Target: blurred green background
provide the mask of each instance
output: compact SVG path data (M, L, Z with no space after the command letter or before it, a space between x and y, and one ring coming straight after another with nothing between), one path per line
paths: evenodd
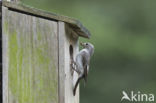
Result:
M72 17L79 19L90 31L92 35L90 40L80 38L80 41L89 41L95 45L95 53L91 61L90 71L86 88L81 81L81 88L80 103L121 103L122 91L125 90L128 94L132 90L136 92L139 91L142 93L151 93L156 94L156 39L156 0L22 0L23 3L37 8L42 9L47 11ZM127 103L127 100L122 102ZM144 101L140 103L145 103Z

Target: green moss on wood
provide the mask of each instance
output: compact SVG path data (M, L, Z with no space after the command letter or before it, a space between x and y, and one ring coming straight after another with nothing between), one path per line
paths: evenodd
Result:
M39 103L49 103L50 100L53 99L53 101L57 101L58 98L56 94L58 93L58 88L57 73L55 65L52 60L53 60L51 56L48 55L49 51L48 44L47 42L43 42L41 33L38 38L38 42L33 48L31 44L27 44L22 38L25 38L21 36L20 35L20 40L17 39L19 39L16 30L14 32L10 33L9 34L9 41L8 45L9 49L9 88L12 94L16 99L18 103L36 103L35 100L37 99L41 99ZM31 65L33 67L30 69ZM51 66L52 64L52 68L51 70ZM22 35L24 34L19 34Z
M3 16L3 30L4 34L8 34L4 36L4 37L7 43L6 44L6 48L8 52L7 56L8 62L8 74L8 87L9 95L8 93L9 102L14 103L58 103L58 71L57 67L58 63L57 59L58 57L57 53L58 48L56 46L55 42L57 39L56 33L53 32L58 28L54 27L53 27L55 23L51 21L43 21L43 19L37 18L34 19L30 18L30 16L24 17L27 15L22 15L18 13L11 11L9 11L9 13L7 8ZM33 24L33 28L31 23L33 19L34 21L35 19L35 23L33 20ZM23 19L23 18L27 18L28 19ZM25 31L29 31L30 32L25 32Z
M5 28L3 29L5 34L8 32L8 22L6 21L5 20L4 25L3 27Z
M17 75L18 77L17 72L17 50L18 52L17 37L16 38L17 34L15 31L14 34L13 32L11 36L10 34L9 43L9 58L10 56L9 63L9 81L12 81L10 82L9 83L9 87L12 88L12 93L17 94L17 88L14 87L17 87L18 83L17 84L18 80L18 79Z

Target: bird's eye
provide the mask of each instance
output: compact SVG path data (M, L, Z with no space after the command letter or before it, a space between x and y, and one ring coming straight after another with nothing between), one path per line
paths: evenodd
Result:
M85 44L88 45L88 43Z

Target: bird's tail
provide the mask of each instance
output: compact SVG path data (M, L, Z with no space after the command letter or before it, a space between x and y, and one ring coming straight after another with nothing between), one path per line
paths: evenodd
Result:
M78 80L77 80L73 90L73 94L75 97L77 87L80 81L83 77L79 77Z
M87 82L87 75L88 77L87 65L84 69L84 80L86 84Z

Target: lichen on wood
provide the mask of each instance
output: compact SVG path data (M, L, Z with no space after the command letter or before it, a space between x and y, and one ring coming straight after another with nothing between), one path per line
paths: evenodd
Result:
M3 43L3 48L5 52L2 53L7 57L3 57L8 60L8 64L4 59L4 66L3 70L8 70L7 74L4 74L4 76L7 76L8 81L8 85L5 81L4 85L8 86L8 94L6 93L4 97L8 96L8 99L9 103L58 103L58 57L57 30L57 22L35 17L29 15L18 13L19 12L9 11L7 8L3 7L3 24L2 22L3 30L3 40L5 40L5 43Z

